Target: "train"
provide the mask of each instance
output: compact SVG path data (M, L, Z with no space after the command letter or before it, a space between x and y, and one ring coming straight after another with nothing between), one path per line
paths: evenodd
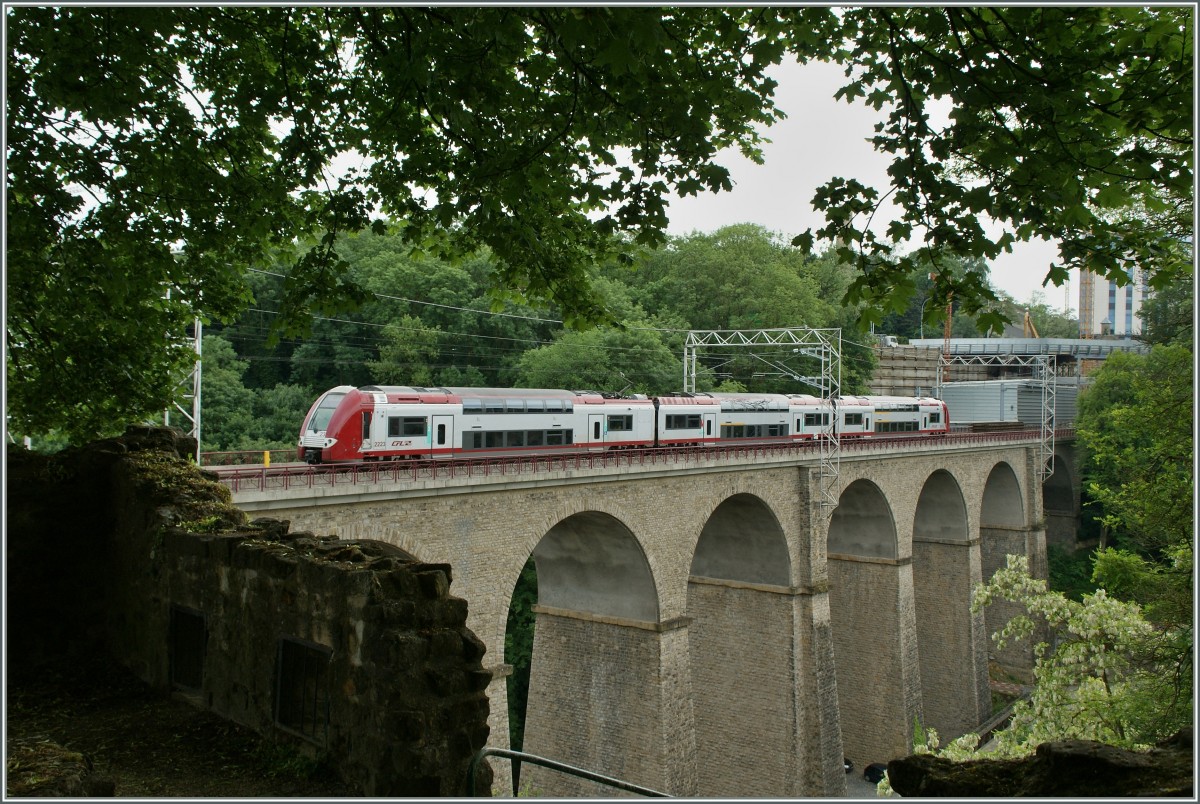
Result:
M845 396L830 400L803 394L737 393L677 393L657 397L581 390L447 387L357 386L334 387L317 398L304 419L298 442L298 459L312 464L384 460L466 458L658 447L801 443L829 434L845 439L903 435L942 435L950 430L947 404L933 397Z

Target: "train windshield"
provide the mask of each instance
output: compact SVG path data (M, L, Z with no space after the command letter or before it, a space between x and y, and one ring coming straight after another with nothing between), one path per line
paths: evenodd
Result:
M320 432L325 430L334 411L344 396L344 392L329 394L321 401L308 422L307 430L313 432Z

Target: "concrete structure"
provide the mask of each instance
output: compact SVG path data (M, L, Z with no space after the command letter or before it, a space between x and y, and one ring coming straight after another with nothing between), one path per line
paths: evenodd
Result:
M1033 568L1045 576L1045 537L1036 438L1007 432L896 444L872 441L842 448L839 504L830 518L817 503L822 479L816 453L781 449L738 450L649 458L631 453L541 462L525 471L467 476L374 466L365 474L315 475L279 490L235 490L234 502L249 513L290 520L295 529L392 542L422 560L453 565L457 593L470 602L468 625L489 647L492 743L505 745L508 733L503 649L507 611L516 579L531 553L537 562L539 600L524 750L680 796L801 797L845 795L844 755L859 767L908 753L914 718L949 738L973 729L990 715L987 667L994 617L970 614L970 590L1013 551L1030 557ZM521 780L543 795L611 795L609 790L525 766ZM1000 661L1028 668L1031 658L1009 650ZM498 793L506 794L506 768L496 767Z

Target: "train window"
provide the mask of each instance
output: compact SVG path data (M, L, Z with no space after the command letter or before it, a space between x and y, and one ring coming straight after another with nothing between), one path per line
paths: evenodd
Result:
M427 421L425 417L404 417L402 421L402 436L422 436L426 435Z
M633 431L633 415L609 415L607 418L608 431Z
M401 432L400 417L391 416L393 417L388 417L387 424L387 433L388 437L398 437Z
M463 435L463 450L481 449L483 445L483 433L479 432L468 432Z
M784 436L788 434L786 424L774 424L767 426L767 436Z
M678 414L674 415L667 415L665 418L665 429L698 429L701 425L701 417L698 415L691 415Z
M553 430L545 431L546 443L547 446L552 446L569 445L573 444L573 432L570 428L563 430Z
M934 412L929 414L928 420L929 424L940 424L941 418L940 412Z
M506 446L511 447L518 447L525 446L525 431L510 431L506 433Z
M504 434L502 431L486 432L485 435L485 446L488 448L499 448L504 446Z
M526 408L529 413L539 413L544 411L545 403L541 400L526 400Z
M489 399L484 401L484 412L489 414L504 413L505 411L504 401L499 399Z
M545 400L545 407L547 412L561 412L563 409L563 404L562 400L553 399L555 400Z
M711 436L713 431L713 422L711 419L706 422L706 435Z
M573 411L573 400L563 400L563 408L565 412L570 413Z
M477 415L483 413L483 407L482 400L478 399L470 399L464 398L462 401L463 413L466 414Z
M539 447L544 445L544 431L528 431L526 434L526 446Z
M372 418L372 413L369 411L362 411L362 423L361 438L363 442L369 441L371 437L370 433L370 429Z
M593 425L593 441L600 440L601 436L601 424L599 420L596 420Z
M864 422L864 418L862 413L846 413L843 420L845 425L862 425Z
M307 430L312 431L323 431L325 430L334 411L345 395L344 393L330 393L319 404L310 421Z
M506 408L508 413L522 413L526 412L525 403L523 400L515 399L506 399L505 402Z
M445 424L439 424L437 427L437 445L446 445L447 429Z

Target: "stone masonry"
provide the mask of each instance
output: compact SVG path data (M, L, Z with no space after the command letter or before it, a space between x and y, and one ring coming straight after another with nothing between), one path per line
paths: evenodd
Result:
M951 738L987 719L987 671L993 623L969 612L969 591L988 571L990 555L1018 548L1044 573L1045 539L1034 442L979 439L978 443L847 449L841 454L840 503L833 516L816 504L821 479L814 457L769 453L668 465L627 461L614 467L565 467L527 473L237 494L234 502L249 512L285 518L307 530L386 540L428 563L452 563L461 594L472 601L469 624L496 657L501 656L508 605L520 570L531 554L537 563L540 595L525 750L677 795L843 796L842 756L860 766L907 753L915 718ZM506 667L492 662L491 744L507 748ZM521 771L545 795L592 794L560 774L530 772ZM508 794L505 763L497 762L497 793ZM1010 660L1031 667L1028 650Z

